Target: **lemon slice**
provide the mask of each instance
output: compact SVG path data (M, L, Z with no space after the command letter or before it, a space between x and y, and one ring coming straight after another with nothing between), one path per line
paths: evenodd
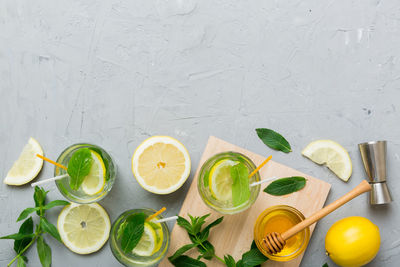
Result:
M92 150L91 149L91 154L93 161L89 174L85 177L81 186L82 189L86 194L91 195L95 195L101 192L103 189L105 185L106 168L103 161L102 157L96 152Z
M324 164L337 176L344 181L348 181L352 173L352 163L349 155L346 149L339 144L331 140L317 140L307 145L302 152L302 156L303 155L318 164Z
M31 137L28 142L24 147L17 161L15 161L13 165L7 174L3 182L9 185L22 185L28 183L36 177L40 171L43 165L43 160L35 155L38 154L43 155L43 151L38 141Z
M149 222L149 223L155 231L156 233L156 246L153 252L153 254L160 250L161 247L163 242L163 232L162 227L160 223L154 223L155 219Z
M231 167L237 164L237 162L231 160L225 159L227 160L222 160L216 163L212 168L209 175L209 185L212 196L221 201L226 201L232 199L232 187L233 181L231 177L230 171Z
M156 194L167 194L175 191L182 186L187 179L190 173L191 163L189 155L187 150L182 143L171 137L167 136L154 136L147 139L140 144L134 153L132 159L132 170L135 177L139 184L146 190Z
M67 247L72 251L79 254L87 254L95 252L101 248L109 238L110 226L110 220L106 211L97 203L87 204L82 204L71 203L62 210L58 217L57 227L62 240L66 247Z
M145 223L144 226L144 231L142 236L135 248L132 251L132 253L141 256L150 256L154 254L158 242L157 241L157 236L156 232L153 228L149 223Z

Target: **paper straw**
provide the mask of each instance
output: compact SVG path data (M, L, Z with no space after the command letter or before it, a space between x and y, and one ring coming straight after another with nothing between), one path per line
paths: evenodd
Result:
M250 178L260 170L272 157L273 156L270 156L260 164L253 172L249 174L249 178Z
M151 220L166 210L166 207L161 208L160 210L148 217L147 217L146 221L150 221Z
M52 181L58 180L61 179L68 177L68 174L63 174L65 175L62 175L54 177L44 180L32 183L31 184L32 187L36 187L35 186L51 182Z
M251 183L249 186L251 187L267 182L277 179L277 177L272 177L270 178L264 179L260 181Z
M155 223L160 223L174 220L178 219L178 216L171 216L173 217L169 217L155 221Z

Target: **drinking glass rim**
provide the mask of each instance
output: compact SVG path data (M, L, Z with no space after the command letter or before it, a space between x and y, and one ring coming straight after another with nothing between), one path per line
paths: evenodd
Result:
M204 191L208 190L203 186L203 181L202 177L204 177L206 172L212 168L222 157L227 156L232 156L232 155L243 158L245 161L247 169L248 167L250 172L257 168L254 162L250 158L243 154L239 152L233 151L225 151L223 152L219 152L213 155L206 160L202 165L199 172L197 179L197 187L201 198L206 205L220 213L225 214L234 214L239 213L251 207L257 199L260 192L261 185L254 186L254 190L250 189L251 194L249 201L239 206L230 208L221 208L220 205L207 195ZM256 182L261 180L258 170L253 176ZM207 170L205 169L207 165Z
M97 145L91 143L85 142L76 143L71 145L67 147L61 152L57 158L56 162L62 164L62 159L66 157L70 153L75 150L86 147L90 148L92 147L100 150L101 152L106 154L109 158L115 173L109 179L109 189L102 194L91 199L83 201L79 200L79 197L77 197L72 194L66 194L71 192L61 184L63 182L60 180L56 180L55 183L60 193L67 199L72 202L80 204L88 204L97 202L104 198L109 192L113 186L116 177L117 167L114 162L113 157L103 148ZM55 176L59 175L60 170L62 169L57 166L54 166L54 174ZM101 155L102 159L104 157ZM67 193L63 191L67 191ZM104 159L107 160L109 159Z

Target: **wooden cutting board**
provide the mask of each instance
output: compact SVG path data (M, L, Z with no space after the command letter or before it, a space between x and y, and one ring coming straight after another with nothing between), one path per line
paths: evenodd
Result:
M278 177L299 176L303 176L307 178L307 183L304 189L298 192L285 196L278 197L267 194L261 191L255 203L247 210L238 214L232 215L223 215L224 219L222 223L211 230L209 241L215 246L216 254L221 257L226 254L231 254L236 260L240 259L242 254L248 250L253 240L253 229L256 219L260 213L270 206L283 204L295 207L299 210L307 217L323 207L330 189L330 184L273 161L271 159L260 171L261 179L274 176ZM212 213L206 222L210 222L222 215L207 207L203 202L199 195L197 188L198 173L203 163L212 156L220 152L231 151L239 152L249 157L257 166L265 160L265 157L256 154L212 136L211 136L204 151L194 178L183 204L179 215L188 218L187 213L198 216ZM172 266L168 261L167 257L173 254L177 249L186 244L190 243L187 233L179 226L175 224L171 234L171 241L169 250L166 257L158 266ZM303 254L292 261L282 263L282 262L267 261L263 266L290 267L299 267ZM225 266L216 260L206 261L207 266ZM186 254L195 258L198 254L195 248ZM312 235L315 224L310 227ZM261 190L267 186L262 185Z

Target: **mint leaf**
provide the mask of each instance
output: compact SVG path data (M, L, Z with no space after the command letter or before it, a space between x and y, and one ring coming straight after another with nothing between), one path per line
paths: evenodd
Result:
M200 237L201 242L206 241L208 239L209 233L211 228L221 223L222 222L224 217L220 217L208 225L201 231L200 235L199 239Z
M69 205L70 203L70 202L63 200L56 200L52 201L43 207L43 209L47 210L52 208L56 206L62 206Z
M194 236L195 235L200 232L202 226L205 222L205 219L211 215L210 213L200 217L193 217L189 214L188 214L190 218L192 223L192 228Z
M183 255L178 257L172 262L171 262L174 266L179 267L207 267L205 263L200 261L201 260L197 260L185 255Z
M21 225L19 229L19 234L28 235L33 234L33 222L32 217L30 217L24 221ZM32 241L32 237L29 236L24 238L15 240L14 243L14 249L17 254L18 254Z
M144 230L144 224L146 217L146 215L142 212L131 215L127 220L127 223L123 231L123 234L121 238L121 246L122 250L126 253L131 252L136 246L140 240L143 234Z
M202 255L202 257L208 260L211 260L215 255L215 249L213 245L208 241L205 241L201 242L202 246L197 246L197 247L199 251Z
M19 255L21 256L17 256L17 267L26 267L26 264L28 261L26 257L27 256Z
M323 266L321 267L329 267L327 263L323 264Z
M227 266L228 267L236 267L236 264L234 258L230 255L225 255L224 258L225 263Z
M89 174L93 161L90 150L87 148L83 148L78 150L74 153L69 161L68 165L67 172L70 177L70 185L71 189L76 190L78 190L82 183L85 177Z
M264 144L271 148L275 150L278 150L287 153L292 152L291 147L287 140L281 135L278 133L270 129L264 128L259 128L257 129L256 130L257 134Z
M238 206L246 202L250 197L249 176L248 178L249 173L248 169L243 163L239 163L231 167L230 171L232 180L233 180L232 187L232 201L234 206Z
M35 190L34 195L33 197L35 202L35 206L38 208L36 211L37 215L41 216L42 214L43 216L43 210L41 209L40 208L44 206L45 204L46 196L49 191L45 191L44 189L37 186L35 186Z
M52 236L57 240L62 243L62 242L61 238L57 229L54 225L47 221L48 220L44 217L41 217L40 219L41 227L44 231L48 233Z
M259 251L258 248L254 248L256 249L252 249L242 255L242 259L243 265L247 267L251 267L259 265L265 262L265 261L269 259Z
M39 235L37 241L37 249L39 258L42 265L42 267L49 267L51 266L52 256L51 249L47 243L45 241L41 235Z
M36 207L36 208L29 207L31 208L26 208L26 209L22 211L17 220L17 222L22 220L26 219L29 215L30 214L35 211L37 211L41 208Z
M177 223L180 226L186 230L189 234L193 234L193 231L191 223L184 218L180 216L178 216Z
M306 180L304 177L296 176L292 176L294 177L289 177L283 178L276 180L267 186L264 190L264 192L268 193L268 194L276 196L280 196L292 193L301 190L306 184Z
M13 234L5 236L0 237L0 239L7 239L20 240L26 238L30 238L34 237L34 234L26 234L17 233Z
M189 244L185 245L177 250L172 256L168 257L168 260L172 263L174 261L180 256L187 251L197 246L197 244Z

